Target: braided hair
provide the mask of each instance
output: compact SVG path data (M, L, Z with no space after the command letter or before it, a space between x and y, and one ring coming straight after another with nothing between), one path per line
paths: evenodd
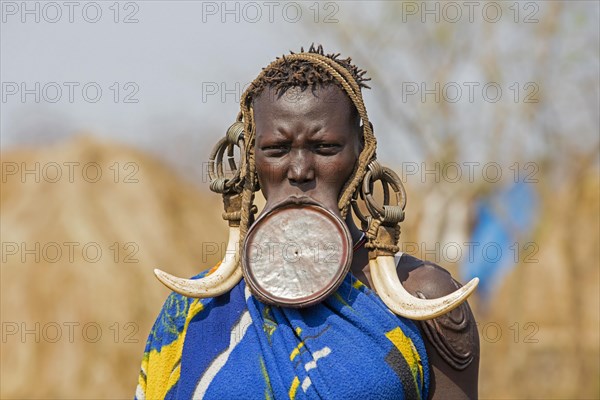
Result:
M275 90L275 94L280 96L286 93L287 90L293 87L298 87L303 91L310 87L314 92L317 88L333 84L343 90L342 86L327 70L320 66L305 60L291 60L284 55L281 57L284 62L280 65L276 65L263 69L263 73L251 84L248 93L249 98L256 99L263 91L267 87ZM339 58L340 53L334 54L325 54L322 46L315 47L313 43L306 53L318 54L326 57L330 59L346 69L352 76L360 88L370 88L365 82L370 80L370 78L365 78L366 71L360 69L352 64L350 57L343 59ZM304 53L303 46L300 53ZM276 60L281 59L277 56ZM293 51L289 54L295 54Z

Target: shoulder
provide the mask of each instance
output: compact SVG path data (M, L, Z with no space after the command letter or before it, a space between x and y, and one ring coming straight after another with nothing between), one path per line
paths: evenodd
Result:
M205 304L198 299L190 298L173 292L168 295L148 336L141 367L136 394L136 399L149 398L165 398L176 385L180 375L176 373L180 365L186 330L191 317L202 311ZM205 271L191 279L196 279L206 275Z
M455 290L457 283L448 271L436 264L428 261L421 260L408 254L403 253L397 261L397 269L398 275L407 290L414 295L418 292L424 295L425 298L434 298L443 296Z
M460 398L477 398L477 387L479 356L479 339L475 319L468 303L465 302L458 307L445 315L426 321L419 321L418 325L423 334L430 362L433 368L435 385L439 394L442 389L447 393L452 390ZM462 286L447 270L436 264L428 261L424 261L406 254L402 254L397 263L397 273L404 286L413 296L423 298L436 298L444 296L454 291Z
M190 312L202 307L203 305L198 299L190 298L174 292L171 292L166 299L149 334L146 346L146 351L153 349L158 350L165 346L169 345L179 339L184 330L189 317ZM198 279L207 275L210 271L206 270L190 279Z
M188 313L194 299L189 298L176 293L171 293L167 298L153 326L148 338L147 345L147 350L159 350L164 346L168 345L177 340L180 336L184 328Z

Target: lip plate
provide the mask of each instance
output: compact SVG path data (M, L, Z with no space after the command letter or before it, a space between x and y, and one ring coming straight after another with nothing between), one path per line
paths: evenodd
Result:
M350 233L344 222L339 217L316 202L299 202L296 198L281 203L263 215L252 225L245 239L242 256L242 266L246 283L254 295L265 303L280 306L298 308L307 307L318 303L333 293L339 286L350 268L352 261L352 241Z

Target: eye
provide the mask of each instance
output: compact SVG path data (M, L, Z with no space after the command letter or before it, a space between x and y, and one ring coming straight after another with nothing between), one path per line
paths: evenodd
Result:
M340 151L342 146L336 143L319 143L314 146L314 147L317 153L324 155L332 155L336 154Z
M284 143L280 143L278 144L266 145L261 147L260 150L263 152L265 156L270 157L279 157L283 156L289 152L290 147L288 144Z

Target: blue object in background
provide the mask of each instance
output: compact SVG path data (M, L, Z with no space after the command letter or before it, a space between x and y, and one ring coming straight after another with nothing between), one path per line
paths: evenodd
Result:
M538 210L539 200L531 183L518 182L508 187L499 193L479 200L476 205L476 223L470 238L470 250L460 268L462 277L467 281L478 276L480 280L478 291L482 298L487 299L495 288L502 280L505 275L526 255L531 253L526 247L527 237L534 227L538 217Z

